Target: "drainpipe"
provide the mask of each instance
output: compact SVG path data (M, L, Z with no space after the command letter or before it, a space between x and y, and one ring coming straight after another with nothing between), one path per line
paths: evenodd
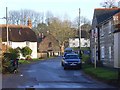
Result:
M96 34L95 36L95 46L94 47L95 51L94 55L95 53L94 58L94 66L96 69L96 57L97 59L96 54L96 48L97 44L96 39Z
M98 36L97 34L98 38L98 65L99 63L101 67L101 62L100 57L101 53L100 55L101 51L100 53L100 28L98 27L97 26L98 30Z

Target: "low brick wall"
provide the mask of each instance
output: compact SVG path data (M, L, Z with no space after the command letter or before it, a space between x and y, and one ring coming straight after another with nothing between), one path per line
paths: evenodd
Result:
M37 58L44 58L48 57L48 54L46 53L37 53Z
M60 56L60 52L39 52L41 53L37 53L37 58L46 58L52 56Z

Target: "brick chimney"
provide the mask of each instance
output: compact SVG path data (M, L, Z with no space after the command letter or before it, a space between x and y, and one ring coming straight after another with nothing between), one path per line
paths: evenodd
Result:
M29 18L27 22L28 27L31 29L32 27L32 22L30 18Z

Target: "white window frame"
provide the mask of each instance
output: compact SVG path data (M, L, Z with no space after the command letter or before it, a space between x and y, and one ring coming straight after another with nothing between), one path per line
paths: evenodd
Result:
M111 32L112 26L112 22L110 20L109 22L109 35Z
M30 42L28 41L26 41L26 46L30 47L28 46L30 46Z

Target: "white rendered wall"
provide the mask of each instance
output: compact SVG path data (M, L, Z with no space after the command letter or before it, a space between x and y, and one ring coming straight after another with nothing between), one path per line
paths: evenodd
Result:
M29 46L32 51L31 58L37 58L37 42L29 42L28 48ZM26 45L26 42L11 42L10 45L12 48L17 48L18 47L22 48L28 45ZM25 58L21 56L23 55L20 55L20 58L23 58ZM2 43L6 44L8 43L4 42Z

